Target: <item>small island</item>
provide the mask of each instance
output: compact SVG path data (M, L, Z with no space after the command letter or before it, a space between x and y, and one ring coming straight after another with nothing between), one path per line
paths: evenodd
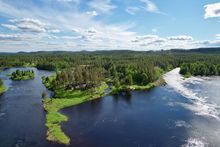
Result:
M11 80L17 81L24 80L34 79L35 75L34 71L32 70L15 70L17 71L13 72L9 75Z
M4 85L4 83L2 79L0 79L0 95L4 93L7 89Z

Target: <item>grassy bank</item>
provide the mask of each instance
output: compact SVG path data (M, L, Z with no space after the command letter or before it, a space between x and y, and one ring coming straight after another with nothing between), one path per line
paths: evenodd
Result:
M76 90L74 91L70 90L60 89L54 91L55 93L54 98L48 99L50 98L47 98L43 100L44 104L44 107L47 112L46 117L46 125L48 128L47 135L47 139L49 140L68 145L70 142L70 138L62 131L61 126L61 122L65 122L69 119L64 115L59 112L61 109L80 104L106 95L104 90L109 87L108 86L105 81L99 87L85 91ZM137 90L148 90L157 86L164 84L164 81L162 77L160 79L154 82L144 86L133 85L129 86L124 85L117 88L113 87L112 89L112 93L116 94L117 93L124 90L128 91ZM52 76L48 78L47 79L43 78L44 83L47 88L52 89L50 82L54 79L54 76Z
M165 82L163 78L161 76L157 81L150 83L146 85L141 86L139 85L122 85L118 87L117 88L113 86L112 89L111 94L117 94L119 92L125 91L140 90L149 90L155 87L165 84Z
M112 89L111 94L116 94L120 92L126 91L139 90L148 90L156 86L152 83L149 84L144 86L134 85L122 85L118 87L113 86Z
M55 91L55 96L56 98L49 99L49 98L43 100L44 104L44 107L47 112L46 119L46 125L48 128L47 134L47 138L48 140L57 142L62 143L67 145L71 142L70 141L69 137L62 131L60 123L68 120L68 118L64 115L59 112L59 110L82 103L88 101L101 97L105 95L104 91L108 86L107 84L103 82L100 87L98 87L92 90L86 91L78 91L80 90L75 91L60 89Z
M0 86L0 95L4 93L7 89L5 86Z

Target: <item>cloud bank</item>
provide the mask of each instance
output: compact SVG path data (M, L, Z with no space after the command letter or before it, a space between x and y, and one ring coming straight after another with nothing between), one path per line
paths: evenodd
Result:
M205 19L212 18L219 18L220 16L220 1L219 3L215 3L206 5L204 6L205 10L205 14L204 17Z
M108 50L112 49L117 50L129 49L134 50L154 50L178 48L182 48L186 49L191 48L216 46L220 46L220 38L219 34L213 34L214 40L200 40L188 34L182 34L170 36L161 36L159 31L155 27L149 28L150 33L134 31L138 26L135 22L131 21L123 22L125 21L111 22L104 18L112 17L112 13L119 11L119 6L111 0L92 0L88 3L84 3L79 0L51 0L43 1L38 5L33 4L32 0L26 2L25 4L18 1L4 1L0 0L0 14L4 19L0 24L1 33L0 34L0 50L12 52L17 51L55 50L67 50L71 51L82 50ZM130 16L132 15L136 17L137 13L144 12L150 14L154 13L161 15L159 14L164 14L154 2L149 0L139 0L137 5L127 5L121 10L126 14ZM219 3L205 5L205 18L218 17ZM82 7L86 9L79 9Z

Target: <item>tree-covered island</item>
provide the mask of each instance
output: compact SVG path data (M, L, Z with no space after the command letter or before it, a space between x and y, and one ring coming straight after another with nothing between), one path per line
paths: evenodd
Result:
M24 80L34 79L35 75L34 71L32 70L17 70L13 72L12 72L9 76L11 80L17 81Z

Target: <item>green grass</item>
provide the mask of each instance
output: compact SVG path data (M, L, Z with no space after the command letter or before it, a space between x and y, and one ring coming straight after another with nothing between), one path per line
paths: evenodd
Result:
M0 94L4 93L7 89L5 86L0 86Z
M55 96L56 98L49 99L49 98L43 100L44 104L44 107L47 112L46 117L46 125L48 128L47 135L47 139L51 141L56 141L54 142L62 143L68 145L70 142L70 138L62 131L60 123L68 120L68 118L64 115L59 112L59 110L85 102L91 100L98 98L105 95L104 91L108 86L107 84L103 82L100 87L97 88L91 91L81 91L77 90L75 91L60 89L55 91Z
M146 85L141 86L139 85L122 85L117 88L113 86L111 94L117 94L118 92L125 91L140 90L149 90L153 88L161 85L165 83L164 79L162 77L161 76L157 81L150 83Z
M148 90L155 87L154 83L150 83L150 84L142 86L136 85L122 85L117 88L113 86L111 93L112 94L117 94L119 92L125 91L140 90Z
M20 77L13 78L11 76L10 78L15 81L25 80L34 79L34 77L32 76L22 76Z
M46 88L52 90L53 88L51 82L56 78L56 74L53 75L48 77L48 81L46 81L46 77L42 77L42 81Z
M55 93L54 98L51 99L47 98L43 100L45 110L47 111L46 118L46 125L48 129L47 134L47 139L49 140L68 145L70 142L70 138L63 132L60 123L68 120L67 116L64 115L59 112L61 109L80 104L84 102L92 100L106 95L104 91L108 86L104 81L100 86L92 90L83 91L77 90L73 91L71 90L59 89L54 91ZM148 90L156 86L158 86L164 83L164 81L161 76L161 78L160 79L154 82L144 86L133 85L129 86L127 85L121 86L118 88L113 87L112 92L113 93L117 93L123 90L130 90L128 91L135 90ZM48 82L46 82L43 78L43 82L47 88L52 89L51 84L50 84L53 79L56 76L53 76L49 78Z

